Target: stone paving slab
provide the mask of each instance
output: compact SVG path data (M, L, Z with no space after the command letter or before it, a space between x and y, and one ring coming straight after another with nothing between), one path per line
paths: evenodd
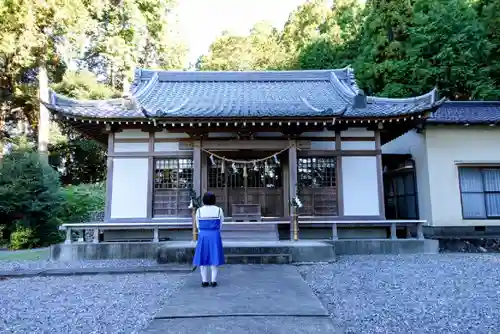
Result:
M163 272L168 273L190 273L194 269L190 266L184 265L158 265L156 266L130 267L112 268L68 268L46 269L24 270L4 271L0 271L0 277L15 278L42 276L77 276L88 275L111 274L123 274L146 273L159 273Z
M162 333L183 334L201 333L206 334L264 334L266 333L279 334L330 333L341 333L339 330L335 329L329 317L297 317L275 316L260 316L258 317L216 317L181 319L182 318L154 320L147 329L142 332L144 334L158 334Z
M157 313L155 319L161 319L218 316L329 316L327 312L309 287L304 281L294 266L280 265L231 265L220 268L217 288L204 288L200 286L201 280L198 270L187 278L185 284L170 297L166 306Z

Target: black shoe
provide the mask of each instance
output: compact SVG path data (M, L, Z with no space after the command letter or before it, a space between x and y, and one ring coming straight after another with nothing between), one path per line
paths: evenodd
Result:
M211 282L210 286L211 284L211 287L216 287L217 286L217 282Z
M201 285L203 287L208 287L209 285L209 283L207 282L202 282Z

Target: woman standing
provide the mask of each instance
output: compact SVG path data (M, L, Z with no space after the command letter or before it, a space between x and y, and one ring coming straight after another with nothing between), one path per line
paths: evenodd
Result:
M212 192L206 192L203 197L203 206L197 209L196 214L196 222L199 233L199 235L192 265L200 267L202 282L202 287L206 287L210 285L213 287L217 286L218 265L219 266L225 263L224 252L221 237L220 230L222 226L224 218L223 210L216 205L216 197ZM211 283L208 282L209 266L211 270Z

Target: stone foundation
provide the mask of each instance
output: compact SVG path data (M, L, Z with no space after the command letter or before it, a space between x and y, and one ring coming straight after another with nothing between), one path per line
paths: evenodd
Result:
M440 251L443 252L476 253L500 253L500 239L492 239L476 238L474 239L443 239L439 240Z
M351 255L374 254L418 254L427 253L434 254L439 252L439 243L437 240L423 239L424 240L416 239L400 239L396 240L386 239L374 239L370 240L342 240L332 241L337 255Z
M474 239L479 238L496 239L500 239L500 226L451 226L447 227L429 226L424 226L424 234L426 238L439 239Z
M351 240L323 241L316 240L286 241L227 241L223 243L228 263L285 263L334 261L337 255L372 254L402 254L435 253L439 251L438 240L400 239L396 240L384 239L355 239ZM191 263L196 243L190 241L156 242L120 242L86 243L60 244L51 246L51 259L58 261L124 259L155 259L160 263Z
M154 259L159 245L158 243L148 242L136 242L132 243L122 242L118 242L114 243L84 243L62 244L52 245L50 249L50 260L61 261L95 260L124 259Z

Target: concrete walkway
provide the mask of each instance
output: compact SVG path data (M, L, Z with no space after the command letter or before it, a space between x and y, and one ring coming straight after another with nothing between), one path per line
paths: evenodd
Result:
M282 265L234 265L221 268L219 275L219 286L215 288L208 287L204 288L200 287L199 270L189 276L185 284L171 296L165 307L156 314L155 318L143 333L222 333L336 333L327 312L309 287L304 281L295 267Z

